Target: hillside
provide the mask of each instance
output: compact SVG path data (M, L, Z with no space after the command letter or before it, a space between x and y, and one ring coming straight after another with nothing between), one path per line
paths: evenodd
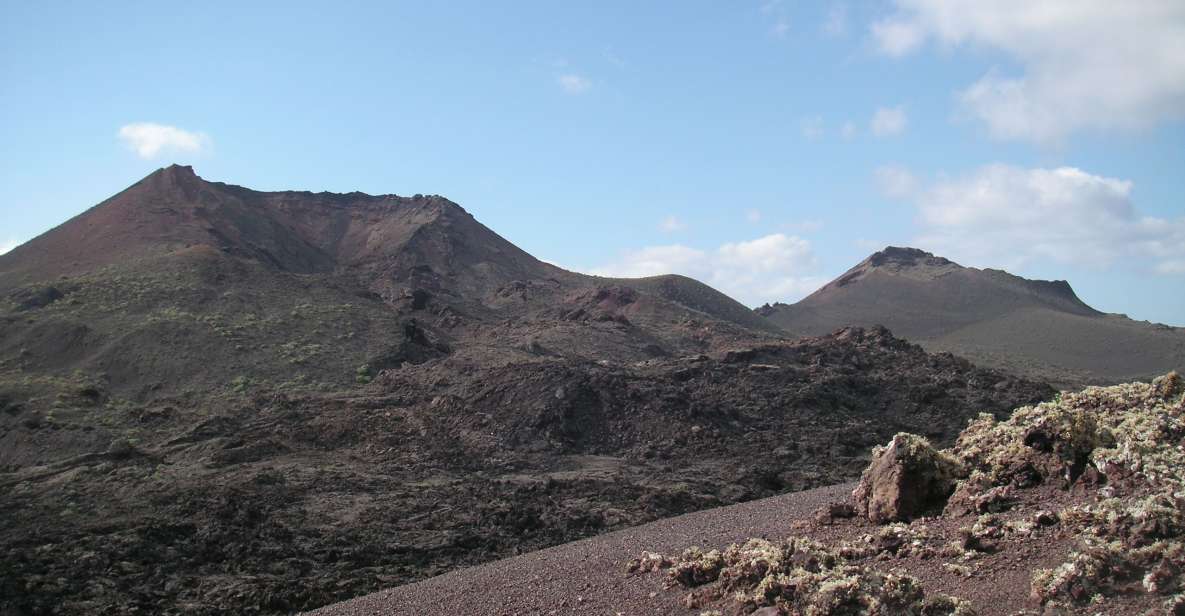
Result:
M83 614L105 613L286 614L456 569L685 512L853 479L867 462L867 447L905 429L948 443L970 417L1048 398L1054 392L1043 384L980 368L958 357L930 354L877 328L854 328L794 342L767 321L702 283L676 275L628 281L581 276L537 261L442 197L256 191L201 179L186 167L160 170L121 193L0 258L0 594L0 614Z
M567 272L535 259L476 221L459 206L441 197L256 191L201 179L188 167L173 166L154 173L109 199L0 258L0 366L66 377L78 370L95 375L112 391L140 400L162 395L276 384L321 391L347 386L387 368L456 352L486 363L489 349L518 358L546 354L595 360L632 361L673 354L702 352L721 342L770 338L777 330L728 297L698 282L672 276L636 281L606 280Z
M795 335L819 335L840 327L882 325L898 335L934 351L952 352L980 363L1044 379L1066 387L1145 379L1185 366L1185 329L1134 321L1124 316L1101 313L1082 302L1066 281L1028 280L999 270L968 268L918 249L889 247L872 255L808 297L792 305L780 304L758 308L758 313Z

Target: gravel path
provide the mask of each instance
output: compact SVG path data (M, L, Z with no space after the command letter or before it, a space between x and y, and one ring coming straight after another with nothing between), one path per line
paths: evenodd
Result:
M464 569L326 607L308 614L320 616L389 616L393 615L444 616L586 614L602 616L697 613L680 607L674 591L663 592L653 576L626 577L623 565L645 550L676 553L691 545L715 547L753 537L781 537L791 534L790 523L797 519L810 517L815 510L828 503L847 498L854 484L842 484L684 515L479 566Z

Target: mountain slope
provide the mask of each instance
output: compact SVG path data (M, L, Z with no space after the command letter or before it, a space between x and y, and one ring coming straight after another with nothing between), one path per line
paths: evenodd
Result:
M918 249L890 247L871 256L819 290L793 305L779 304L758 308L758 312L794 335L816 335L849 325L883 325L895 333L930 349L960 354L977 362L1039 376L1064 385L1111 383L1150 377L1185 366L1185 330L1134 321L1122 316L1102 313L1081 302L1067 282L1029 280L998 270L968 268Z

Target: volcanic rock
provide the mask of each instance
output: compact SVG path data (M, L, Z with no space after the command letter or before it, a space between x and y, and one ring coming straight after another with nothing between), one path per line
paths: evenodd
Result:
M936 450L926 439L903 433L895 436L888 446L874 450L873 461L863 474L853 496L856 506L871 522L878 523L908 521L925 514L941 511L947 499L954 490L962 468L958 461Z

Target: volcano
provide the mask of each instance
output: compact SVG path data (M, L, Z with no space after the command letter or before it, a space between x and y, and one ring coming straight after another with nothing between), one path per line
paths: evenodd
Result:
M576 274L538 260L481 224L460 206L442 197L257 191L202 179L191 168L176 165L157 171L117 195L0 257L0 294L14 311L0 323L0 352L18 355L23 366L67 375L75 370L104 373L113 389L141 397L190 385L205 390L241 377L263 383L298 381L342 387L365 374L455 352L478 363L539 354L611 361L638 361L660 356L703 352L719 344L776 337L778 329L729 297L691 279L674 275L624 281Z
M1185 329L1131 320L1127 316L1102 313L1083 302L1066 281L1029 280L1000 270L969 268L916 248L889 247L878 251L798 303L766 305L756 311L792 334L808 336L830 332L840 327L880 325L930 350L952 352L979 363L1035 376L1066 387L1147 379L1185 366Z

